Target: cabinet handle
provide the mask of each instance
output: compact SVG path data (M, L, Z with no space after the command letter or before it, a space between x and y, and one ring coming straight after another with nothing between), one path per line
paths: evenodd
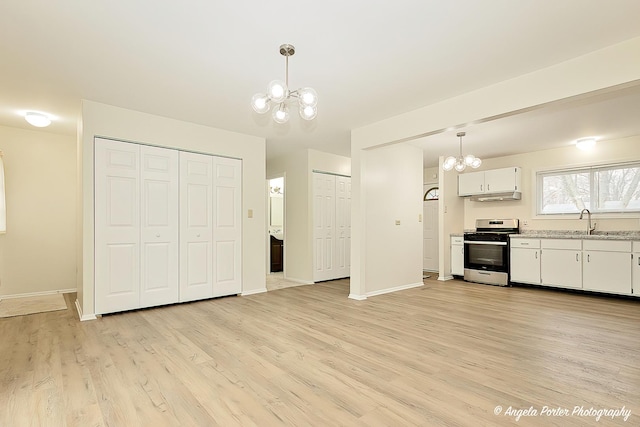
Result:
M483 191L483 186L481 183L480 187L480 191Z
M487 191L491 190L490 189L490 184L487 184Z
M580 261L579 260L578 257L578 253L576 253L576 262Z
M589 263L590 261L590 254L588 254L587 259Z
M156 234L156 237L159 238L160 236L160 234Z
M535 255L535 259L538 259L538 253L536 250Z

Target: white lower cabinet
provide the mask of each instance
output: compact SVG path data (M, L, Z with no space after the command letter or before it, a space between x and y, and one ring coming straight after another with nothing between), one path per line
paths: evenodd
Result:
M511 237L511 253L510 280L517 283L540 284L546 286L575 289L582 289L590 291L640 296L640 243L622 240L586 239L540 239Z
M541 284L541 264L540 239L518 238L510 238L510 281L514 282L532 284Z
M455 236L451 236L451 274L458 276L464 276L464 248L463 237Z
M630 294L632 287L632 280L631 276L632 268L631 262L632 256L631 252L632 242L628 241L611 241L585 240L583 246L583 288L586 290L615 293Z
M635 241L637 242L633 242L633 253L632 264L633 262L632 271L632 295L640 297L640 241Z
M101 314L218 296L241 293L241 160L181 152L177 150L95 138L94 164L95 300L95 313Z
M582 240L574 239L543 239L541 246L542 251L541 274L542 285L567 288L582 288L582 280L583 276L582 265Z

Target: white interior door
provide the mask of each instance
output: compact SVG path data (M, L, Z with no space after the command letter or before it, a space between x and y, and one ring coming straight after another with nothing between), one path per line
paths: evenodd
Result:
M335 279L334 253L335 243L335 192L336 176L313 172L313 205L314 231L313 235L314 249L314 282L320 281Z
M140 303L140 207L139 160L140 146L96 137L94 151L95 244L95 309L97 314L120 311L138 308Z
M351 177L336 177L336 215L335 219L336 227L335 271L334 278L342 278L350 276L350 254L351 232Z
M178 159L178 151L164 148L140 146L141 219L141 268L140 306L144 307L174 303L178 301Z
M241 293L242 289L241 266L241 190L242 168L241 160L216 157L213 160L214 195L213 199L214 223L213 233L214 239L214 296L228 295Z
M438 248L439 244L438 225L438 201L437 200L431 200L423 201L423 270L432 271L438 271L439 265L439 255ZM429 185L424 187L425 192L434 186Z
M180 166L180 281L179 299L182 302L213 297L213 211L212 206L213 184L213 157L194 153L180 152L179 156Z

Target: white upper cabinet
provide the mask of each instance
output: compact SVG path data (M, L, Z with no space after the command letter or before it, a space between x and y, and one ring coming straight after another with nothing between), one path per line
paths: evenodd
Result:
M521 168L517 167L504 168L477 172L466 173L458 175L458 196L467 196L483 194L492 194L521 191Z

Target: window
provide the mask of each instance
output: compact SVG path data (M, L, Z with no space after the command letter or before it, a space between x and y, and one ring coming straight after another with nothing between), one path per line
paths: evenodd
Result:
M632 163L568 170L561 170L542 172L537 173L537 215L566 214L576 214L586 207L593 213L615 213L640 212L640 163Z

